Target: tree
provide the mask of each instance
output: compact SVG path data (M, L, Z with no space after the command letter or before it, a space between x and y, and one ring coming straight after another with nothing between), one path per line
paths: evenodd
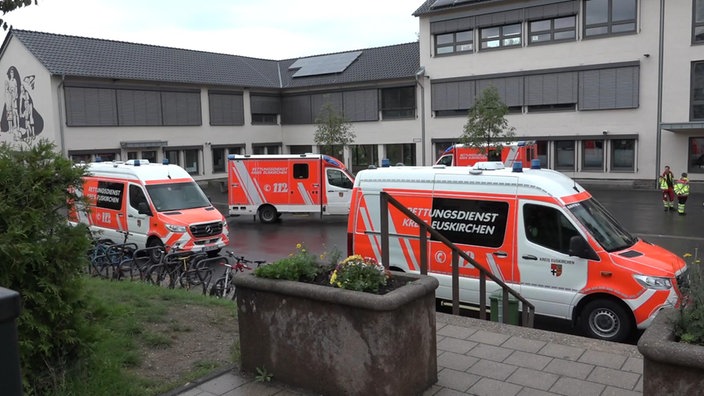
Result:
M4 15L11 11L24 6L28 6L32 4L32 0L0 0L0 9ZM2 25L3 29L6 30L9 28L7 22L0 18L0 25ZM35 0L34 3L36 6L38 0Z
M316 130L314 138L314 142L320 146L320 152L338 157L340 155L335 151L353 142L356 136L352 129L352 124L343 116L334 109L331 104L327 103L321 109L321 111L315 120L316 126Z
M55 151L53 143L43 139L30 148L0 144L0 237L0 286L17 291L21 296L22 308L17 324L23 383L27 394L50 394L59 386L66 370L76 364L87 350L93 333L90 326L87 300L83 290L82 275L90 242L86 226L71 227L66 221L66 203L79 198L69 186L79 186L84 169L73 165L71 161Z
M502 102L498 92L494 86L490 86L489 88L485 89L475 103L475 105L469 110L467 123L464 126L463 134L460 137L461 142L470 146L478 148L482 154L486 154L489 147L494 148L500 153L504 141L511 140L514 136L514 128L509 126L505 116L508 112L508 107Z

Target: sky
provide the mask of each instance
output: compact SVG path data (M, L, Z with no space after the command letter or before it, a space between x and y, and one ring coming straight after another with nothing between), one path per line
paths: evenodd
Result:
M175 0L38 0L38 5L32 5L7 13L1 17L16 29L28 30L206 51L274 60L279 60L413 42L418 41L419 21L413 14L424 0ZM1 31L3 41L7 32Z

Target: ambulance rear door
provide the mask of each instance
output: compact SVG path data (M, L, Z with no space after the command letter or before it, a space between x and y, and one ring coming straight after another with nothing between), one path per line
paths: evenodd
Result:
M571 308L576 296L586 285L588 276L588 259L569 255L570 239L574 236L582 236L579 229L565 213L565 209L560 206L550 203L521 199L518 222L518 267L521 285L520 294L536 306L536 314L562 318L571 318Z
M314 160L302 158L300 159L293 159L289 161L289 173L290 177L288 185L289 195L289 204L294 205L303 205L312 209L313 205L321 208L322 203L321 198L321 192L323 187L322 172L322 162L318 159Z

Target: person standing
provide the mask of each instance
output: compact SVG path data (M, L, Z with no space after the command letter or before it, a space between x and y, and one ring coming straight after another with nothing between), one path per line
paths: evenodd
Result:
M665 166L662 174L659 179L659 184L662 191L662 198L665 211L674 211L674 202L675 198L674 185L674 176L669 166Z
M677 196L678 201L677 210L679 215L685 215L685 204L687 200L690 190L687 174L683 172L681 178L676 181L674 185L674 191Z

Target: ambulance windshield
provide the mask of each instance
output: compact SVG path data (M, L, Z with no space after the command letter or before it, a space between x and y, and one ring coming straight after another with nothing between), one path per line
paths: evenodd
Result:
M212 205L198 185L194 182L185 182L183 183L173 183L165 184L147 185L147 190L155 207L158 212L181 210L195 208L208 207Z
M611 252L622 250L631 246L637 242L637 238L633 236L621 226L613 216L593 197L587 200L568 205L568 208L577 219L588 229L590 233L596 240L606 251Z

